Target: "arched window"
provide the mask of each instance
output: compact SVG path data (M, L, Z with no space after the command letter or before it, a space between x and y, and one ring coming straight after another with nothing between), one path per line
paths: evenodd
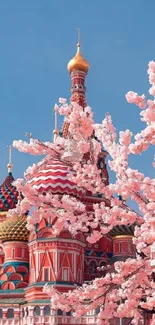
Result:
M66 316L71 316L71 311L67 312L66 311Z
M84 263L84 273L87 273L87 265L85 260Z
M51 313L51 309L49 305L46 305L44 308L44 316L49 316Z
M13 247L12 252L12 258L16 257L15 256L15 251Z
M9 318L7 319L14 318L14 310L11 308L10 307L7 311L7 318Z
M106 263L103 261L100 263L100 267L104 267Z
M25 312L25 317L28 317L29 313L28 308L27 306Z
M0 319L4 318L3 317L3 312L1 308L0 310Z
M11 282L7 281L3 283L1 287L2 290L14 290L15 288L15 286L13 282Z
M89 265L89 273L91 274L95 274L96 272L96 267L97 269L96 264L96 262L95 261L91 261Z
M39 306L35 306L34 311L34 316L40 316L40 307Z
M95 311L95 314L99 314L100 312L100 307L97 307Z
M59 308L57 312L59 316L63 315L63 311L60 309Z

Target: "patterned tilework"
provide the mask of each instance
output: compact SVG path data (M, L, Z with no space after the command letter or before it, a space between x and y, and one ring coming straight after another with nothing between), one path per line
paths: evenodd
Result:
M5 241L27 241L29 232L26 226L27 224L27 218L24 214L24 216L18 217L19 216L14 216L6 219L3 223L0 224L0 240Z
M14 180L12 173L9 173L0 187L0 212L4 212L9 210L15 208L16 205L18 200L18 193L16 189L12 184Z

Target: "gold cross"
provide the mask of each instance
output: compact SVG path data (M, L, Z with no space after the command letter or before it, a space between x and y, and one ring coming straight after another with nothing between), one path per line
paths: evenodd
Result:
M78 43L80 46L80 29L78 27L77 31L78 37Z
M12 152L13 148L12 145L10 145L8 146L9 150L9 164L13 163L12 162Z

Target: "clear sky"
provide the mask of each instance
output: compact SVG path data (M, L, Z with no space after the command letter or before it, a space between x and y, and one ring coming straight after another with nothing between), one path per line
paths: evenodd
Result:
M18 0L6 0L0 2L0 154L0 182L2 182L7 173L8 153L7 145L11 144L14 139L25 139L24 132L32 132L33 136L45 140L51 140L54 122L52 107L59 97L69 97L70 78L66 66L70 58L75 54L77 39L77 28L81 29L82 52L89 62L91 67L87 79L87 97L88 103L93 109L95 113L95 119L98 123L107 112L111 113L115 126L119 130L128 128L135 132L141 129L142 125L139 119L139 108L126 104L125 93L131 89L140 93L147 93L149 87L147 73L147 65L150 60L155 60L155 40L154 36L155 26L155 0L137 0L96 0L75 1L69 0L28 0L24 1ZM13 154L13 174L15 178L22 177L25 169L36 160L32 157L20 153L14 149ZM150 175L154 175L152 164L154 152L153 147L148 153L131 159L131 165Z

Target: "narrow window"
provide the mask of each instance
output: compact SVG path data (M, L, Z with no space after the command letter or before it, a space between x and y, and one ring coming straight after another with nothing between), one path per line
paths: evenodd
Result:
M44 308L44 316L50 316L51 309L49 305L46 305Z
M89 273L91 274L95 274L96 273L97 265L96 267L96 262L95 261L91 261L89 265Z
M24 258L24 257L25 253L24 255L25 251L22 247L22 258Z
M63 281L68 281L68 268L63 268Z
M131 243L129 243L128 246L128 252L131 253Z
M44 270L44 281L49 281L49 270L50 269L46 268Z
M34 311L34 316L40 316L40 307L39 306L35 306Z
M82 282L81 277L81 270L79 270L78 273L78 283L81 283Z
M9 308L7 312L7 317L8 319L13 318L14 318L14 310L11 308Z

